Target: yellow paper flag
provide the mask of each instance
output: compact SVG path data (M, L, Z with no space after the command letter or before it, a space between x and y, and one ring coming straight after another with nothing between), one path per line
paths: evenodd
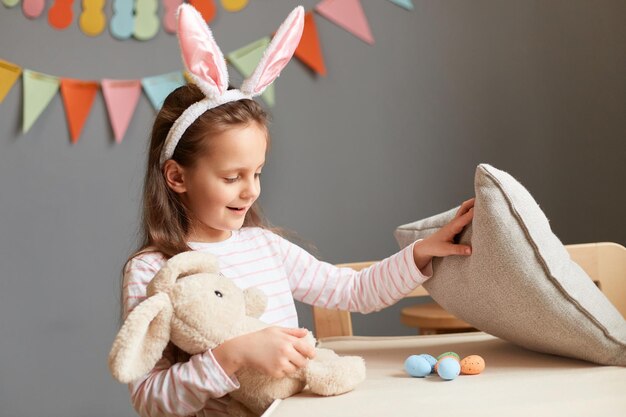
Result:
M2 103L5 97L21 74L23 69L17 65L6 61L0 60L0 103Z

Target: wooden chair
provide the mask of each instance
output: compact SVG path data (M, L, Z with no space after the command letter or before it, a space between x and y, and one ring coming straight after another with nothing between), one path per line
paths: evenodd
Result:
M565 245L572 260L581 266L622 315L626 318L626 247L616 243L608 242L600 242L596 243L589 243ZM350 312L313 307L313 316L316 338L321 339L326 337L341 336L352 336L353 332ZM335 265L342 267L350 267L358 271L367 267L378 261L367 261L363 262L345 263ZM414 297L427 296L428 293L423 286L420 286L406 297ZM446 312L454 321L459 319Z

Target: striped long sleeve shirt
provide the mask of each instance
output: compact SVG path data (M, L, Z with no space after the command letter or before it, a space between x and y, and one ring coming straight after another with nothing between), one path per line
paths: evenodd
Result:
M361 271L346 267L339 267L317 259L306 250L269 230L257 227L245 227L233 231L231 237L221 242L187 242L192 249L216 255L222 273L233 280L242 289L256 287L264 292L268 299L267 307L260 319L267 324L288 327L299 327L294 300L321 307L364 313L373 312L394 304L432 276L432 260L421 272L416 266L413 255L413 244ZM128 384L133 409L142 417L207 416L225 415L230 392L239 388L239 383L235 375L227 375L213 355L211 350L190 356L189 361L172 364L164 355L151 370L142 377ZM143 252L130 260L125 266L123 279L124 319L146 296L146 286L167 260L160 252Z

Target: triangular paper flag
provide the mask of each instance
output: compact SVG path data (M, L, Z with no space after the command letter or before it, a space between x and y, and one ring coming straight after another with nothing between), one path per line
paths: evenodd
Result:
M149 77L142 78L141 83L146 94L155 110L159 111L165 99L172 91L181 86L187 84L182 71L180 71L170 73Z
M404 8L408 10L413 10L414 8L414 4L413 6L412 0L388 0L395 4Z
M22 129L23 133L27 132L48 105L58 90L59 86L59 78L25 69L23 71L23 118Z
M116 142L121 143L134 113L141 93L141 80L121 80L103 79L101 83L104 97L110 120L113 129Z
M91 109L95 97L99 88L99 83L92 81L85 81L69 79L61 79L61 92L65 108L67 120L70 132L72 143L76 143L79 139L82 129Z
M374 44L374 40L366 17L361 4L360 0L323 0L315 6L315 10L329 20L345 29L369 44Z
M246 78L250 76L260 61L263 54L270 42L270 37L265 37L258 40L236 50L227 55L227 58L232 65ZM261 96L270 107L273 107L275 103L274 86L272 82Z
M2 103L4 99L16 81L22 73L22 68L12 63L6 61L0 60L0 103Z
M305 14L305 21L303 33L299 44L295 52L295 56L320 75L326 75L326 70L321 50L313 12L310 11Z

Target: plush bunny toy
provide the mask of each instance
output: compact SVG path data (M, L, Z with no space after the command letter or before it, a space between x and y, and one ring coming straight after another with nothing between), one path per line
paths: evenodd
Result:
M129 313L114 341L109 354L109 368L114 378L123 383L128 383L142 376L153 368L170 340L189 354L197 354L216 347L228 339L269 326L258 319L265 309L266 297L260 290L253 288L242 290L218 271L218 259L212 254L193 251L180 253L169 259L147 286L147 298ZM245 368L236 373L241 388L230 393L232 400L229 405L229 414L236 416L261 415L274 400L288 397L301 391L307 386L313 393L326 396L341 394L350 391L365 378L365 365L362 357L350 356L340 357L330 350L317 348L315 358L308 361L307 365L289 376L281 378L270 377L254 369ZM307 339L311 346L316 345L313 337L309 332Z

